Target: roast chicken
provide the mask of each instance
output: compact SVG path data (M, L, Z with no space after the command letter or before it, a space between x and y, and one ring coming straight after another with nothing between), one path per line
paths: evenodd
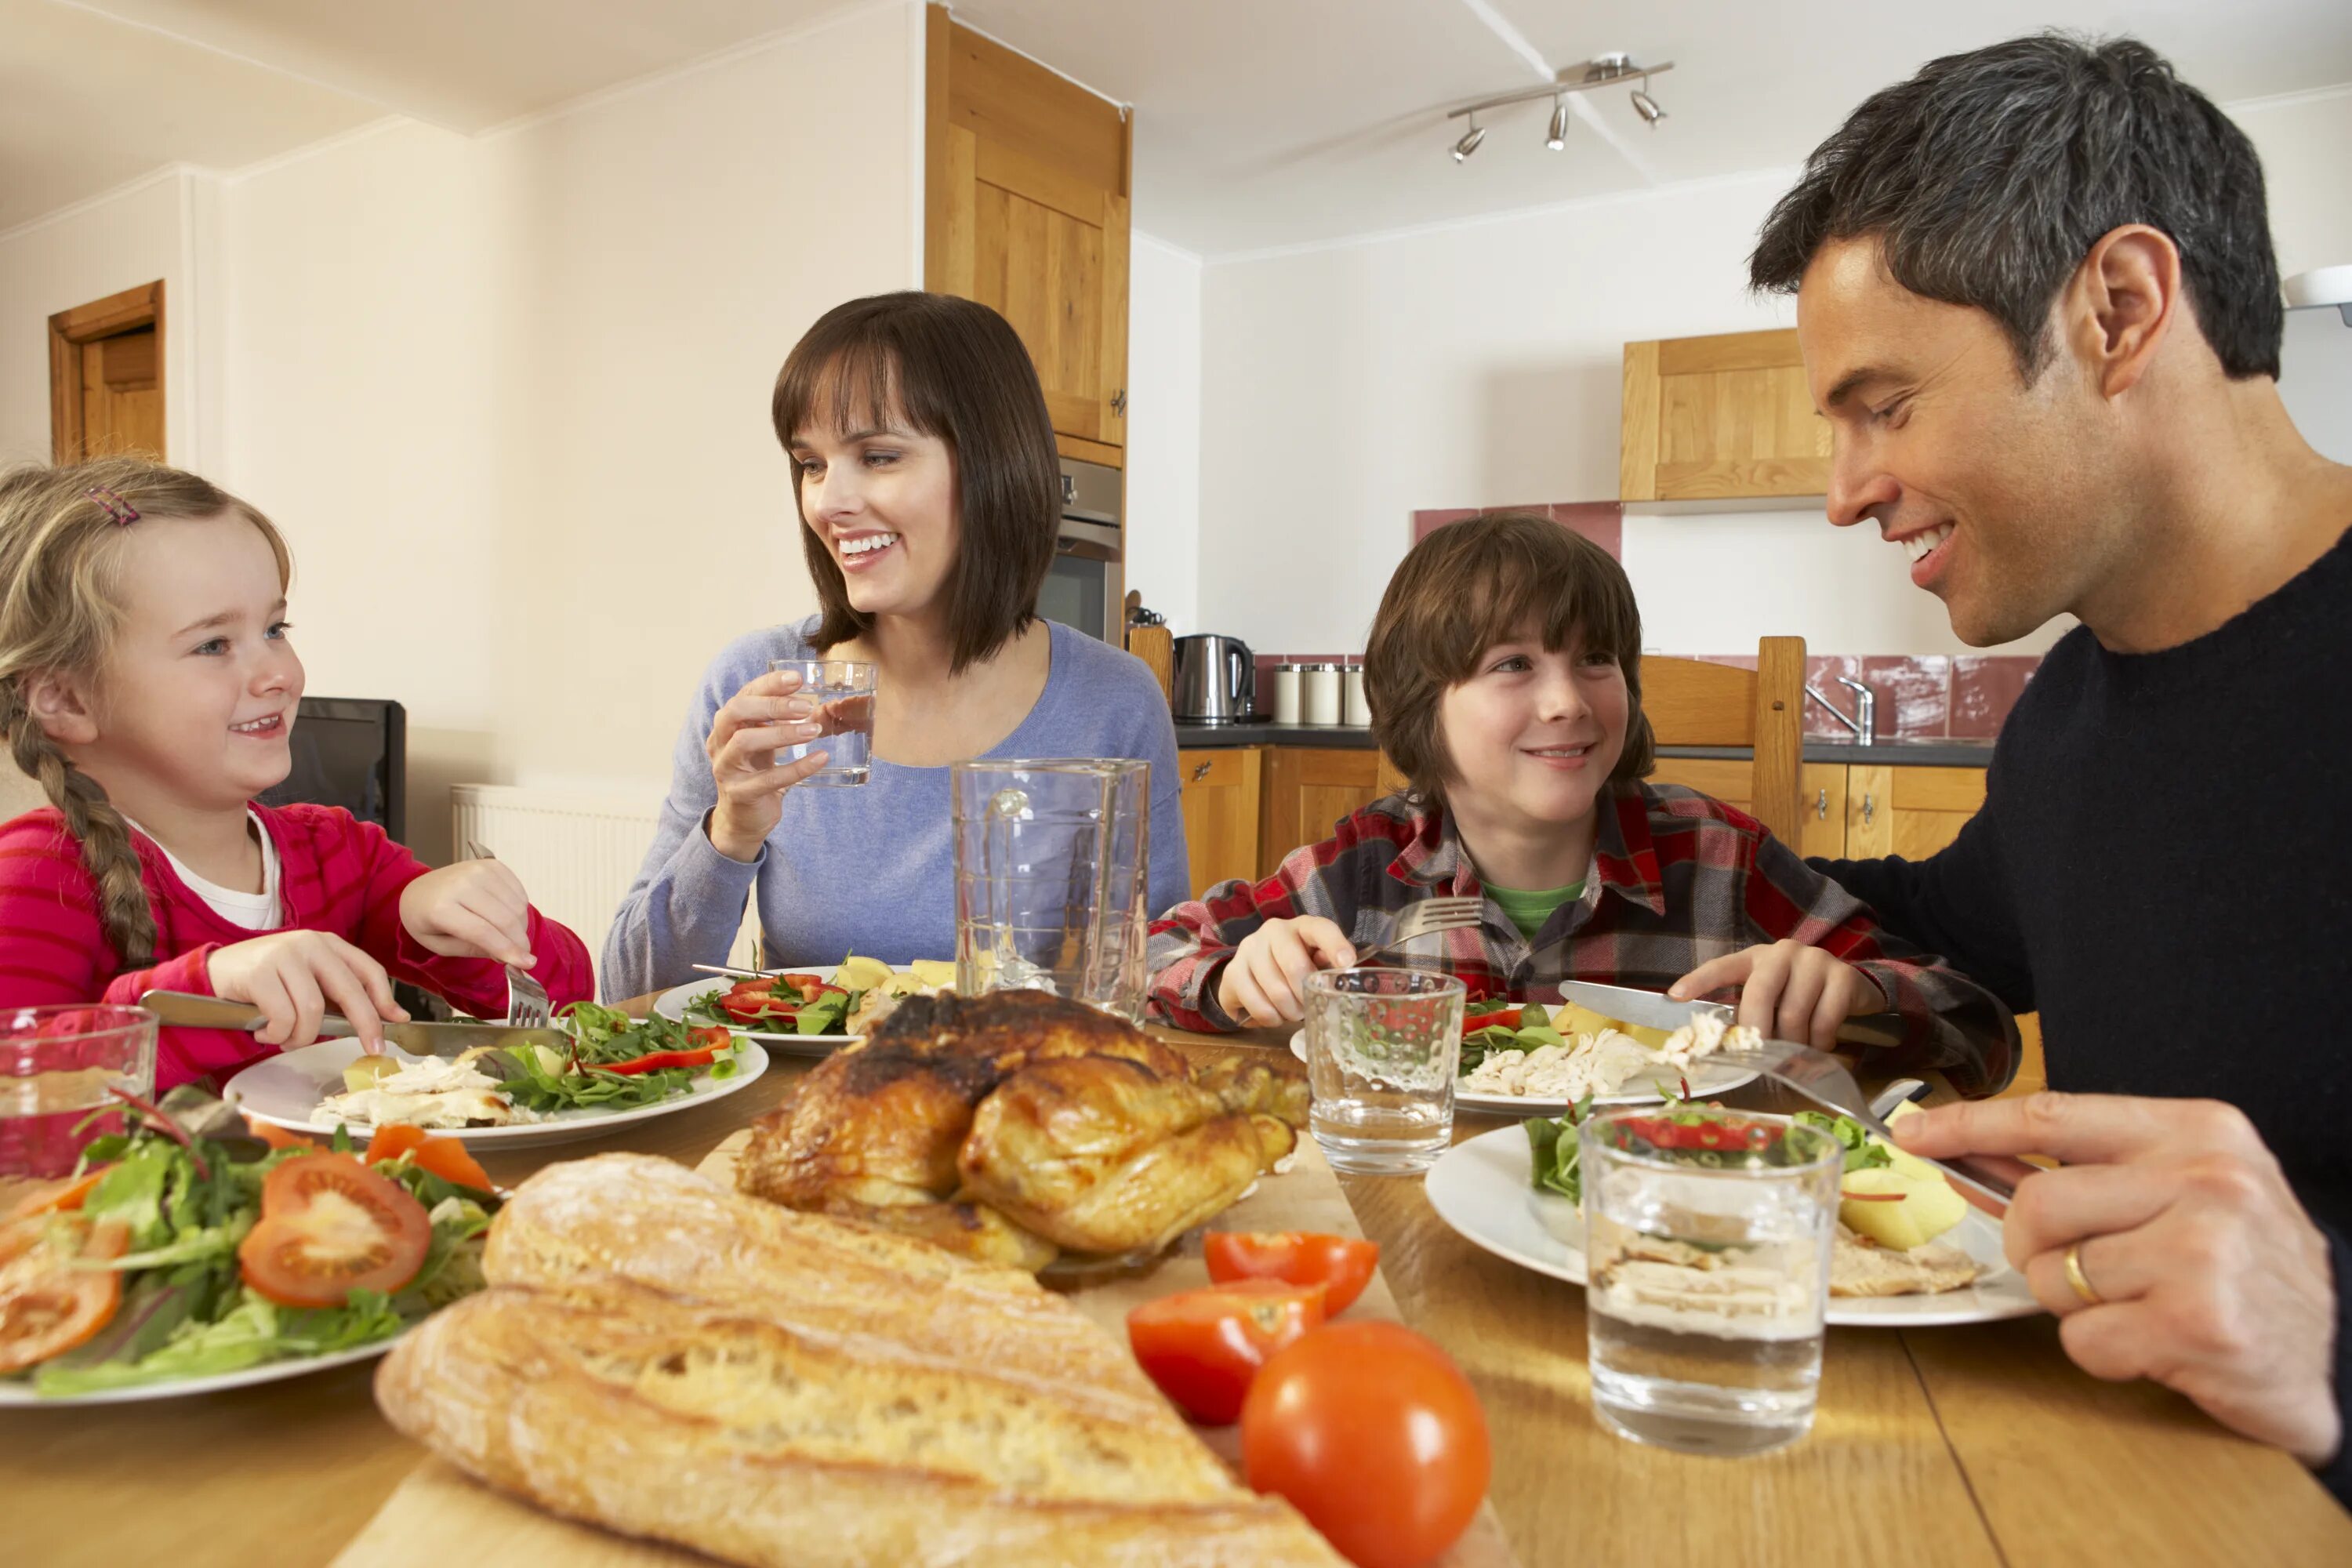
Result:
M907 998L864 1040L837 1053L805 1077L784 1103L757 1121L737 1173L741 1191L799 1210L822 1213L919 1237L972 1259L1036 1270L1064 1251L1100 1257L1156 1250L1234 1202L1258 1176L1290 1152L1307 1117L1307 1084L1289 1058L1220 1063L1196 1076L1182 1055L1109 1015L1042 992L1007 991L969 999L950 995Z

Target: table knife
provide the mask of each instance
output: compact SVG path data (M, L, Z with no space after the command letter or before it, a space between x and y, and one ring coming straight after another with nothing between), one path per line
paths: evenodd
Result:
M568 1053L574 1044L569 1032L556 1027L524 1028L481 1022L386 1022L382 1026L384 1040L410 1054L448 1059L479 1046L502 1047L525 1044L544 1046ZM266 1026L268 1020L260 1011L247 1003L154 989L142 994L138 1004L154 1013L163 1026L212 1028L252 1032ZM326 1039L352 1037L355 1032L349 1020L331 1013L322 1016L317 1037Z

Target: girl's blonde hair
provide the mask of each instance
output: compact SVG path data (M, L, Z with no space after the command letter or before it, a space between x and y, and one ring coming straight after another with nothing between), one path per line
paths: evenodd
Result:
M282 587L290 578L290 559L281 535L260 512L195 475L134 457L105 457L69 466L29 465L0 475L0 734L16 765L37 783L64 818L99 893L101 927L126 970L152 963L156 932L129 826L98 782L73 766L30 710L26 685L52 670L94 678L103 669L123 616L120 577L124 542L131 531L232 513L254 524L277 557Z

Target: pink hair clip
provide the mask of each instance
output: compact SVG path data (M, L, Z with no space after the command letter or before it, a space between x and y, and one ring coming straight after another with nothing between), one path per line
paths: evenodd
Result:
M139 520L141 514L118 493L110 488L102 486L91 486L85 493L97 501L117 526L126 526Z

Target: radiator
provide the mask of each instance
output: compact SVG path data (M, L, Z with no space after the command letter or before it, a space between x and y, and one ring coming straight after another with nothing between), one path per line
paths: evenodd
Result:
M657 806L645 801L600 798L516 786L465 784L453 786L454 850L462 858L469 842L487 849L517 872L539 910L577 932L592 955L600 955L614 912L634 882L658 825ZM756 910L746 910L745 930L751 940L739 936L733 961L743 962L758 952Z

